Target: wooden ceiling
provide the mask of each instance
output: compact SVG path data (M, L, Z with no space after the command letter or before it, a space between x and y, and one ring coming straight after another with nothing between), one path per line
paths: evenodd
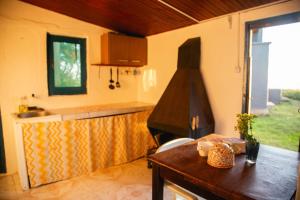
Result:
M187 26L198 23L179 13L157 0L45 0L20 0L55 12L56 12L78 19L120 32L131 35L143 36L147 36L168 31ZM277 1L278 0L163 0L164 2L189 15L199 21L246 9Z

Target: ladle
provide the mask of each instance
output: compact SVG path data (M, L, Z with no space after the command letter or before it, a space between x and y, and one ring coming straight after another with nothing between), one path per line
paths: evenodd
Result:
M110 68L110 77L109 84L110 82L109 87L110 89L114 89L116 87L113 85L114 81L112 78L112 68Z

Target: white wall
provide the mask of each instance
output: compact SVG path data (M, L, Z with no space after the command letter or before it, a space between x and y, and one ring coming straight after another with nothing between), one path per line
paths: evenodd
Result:
M100 63L100 38L101 34L109 30L40 8L29 4L14 0L0 0L0 42L1 46L0 51L0 104L2 115L7 166L9 173L16 171L16 156L11 113L16 112L18 108L19 100L21 96L29 96L34 92L40 99L30 99L31 105L37 105L46 108L59 108L120 102L137 101L137 77L132 75L125 76L125 74L120 77L121 89L113 90L108 90L109 68L105 67L101 69L100 80L98 76L98 67L89 65L92 63ZM55 96L49 97L47 87L46 43L46 32L54 34L73 36L87 38L87 95Z
M245 22L285 14L293 12L300 11L300 0L296 0L288 2L266 6L224 16L206 21L199 24L160 34L148 37L149 48L148 51L148 66L144 70L152 69L156 71L157 77L157 85L148 90L144 90L142 77L139 86L139 100L143 101L156 103L165 89L171 78L176 70L178 48L186 39L194 37L201 37L201 69L204 79L214 116L216 127L215 132L225 134L239 136L234 132L235 118L236 114L241 112L242 106L243 77L244 75L243 70L244 66ZM232 19L232 26L229 22L230 16ZM178 99L182 95L179 92Z

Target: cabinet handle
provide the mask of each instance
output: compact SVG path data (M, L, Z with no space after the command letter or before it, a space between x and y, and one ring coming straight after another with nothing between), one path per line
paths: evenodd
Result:
M120 59L117 61L122 62L128 62L128 60L124 59Z
M136 63L140 63L142 61L140 60L133 60L130 62Z

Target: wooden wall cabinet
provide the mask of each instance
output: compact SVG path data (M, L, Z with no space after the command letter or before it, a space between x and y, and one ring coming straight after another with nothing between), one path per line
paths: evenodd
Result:
M147 64L147 38L141 38L128 36L116 33L110 33L112 32L101 35L101 60L102 60L101 64L107 65L126 66L142 66Z

